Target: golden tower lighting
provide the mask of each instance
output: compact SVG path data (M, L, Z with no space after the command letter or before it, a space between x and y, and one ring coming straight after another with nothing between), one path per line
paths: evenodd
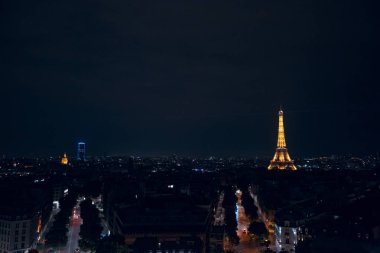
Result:
M296 170L297 169L295 165L293 160L291 160L290 156L286 147L285 135L284 128L283 116L283 112L280 108L279 115L279 120L278 135L277 146L276 151L273 158L270 162L269 167L268 165L268 170L271 170L276 168L282 170L288 168L292 170Z
M66 153L64 153L64 155L62 159L61 160L61 164L64 165L68 165L68 159Z

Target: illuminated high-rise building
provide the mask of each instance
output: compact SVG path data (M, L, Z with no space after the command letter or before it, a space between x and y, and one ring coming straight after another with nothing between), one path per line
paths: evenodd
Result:
M277 146L275 154L268 167L269 170L276 168L280 169L281 170L288 168L292 170L296 170L297 169L295 165L293 160L291 160L290 156L286 147L285 135L284 128L283 116L283 112L280 108L279 115L278 137L277 144Z
M86 144L83 142L79 142L77 148L77 160L84 161L85 161L85 154Z
M64 165L68 165L68 160L67 155L65 152L64 155L61 160L61 164Z

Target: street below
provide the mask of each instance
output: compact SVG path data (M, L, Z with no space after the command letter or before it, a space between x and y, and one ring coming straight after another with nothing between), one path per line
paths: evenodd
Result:
M234 247L234 252L237 253L260 253L260 249L258 246L256 241L251 239L250 234L249 236L248 230L250 223L250 221L245 212L244 208L241 204L241 197L242 193L238 190L236 193L237 199L238 197L237 204L237 209L236 216L238 225L237 226L237 234L240 239L240 241L238 245Z
M78 249L79 249L79 245L78 245L80 237L79 238L80 227L83 221L82 220L80 216L80 214L79 201L78 204L74 207L69 226L68 239L67 244L64 251L66 253L75 253L77 248Z

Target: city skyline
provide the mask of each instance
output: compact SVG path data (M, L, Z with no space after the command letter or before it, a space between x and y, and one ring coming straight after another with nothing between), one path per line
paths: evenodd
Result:
M225 157L237 157L248 158L248 159L257 157L262 158L267 158L273 155L269 152L265 152L268 148L266 144L270 143L267 141L262 145L266 149L260 147L252 152L248 151L232 152L221 151L217 149L206 152L183 151L180 149L166 149L154 148L142 150L131 148L126 151L113 151L91 147L90 152L86 157L109 156L138 156L147 157L151 156L162 157L173 155L177 155L185 157L206 157L210 156ZM66 141L61 142L64 143L60 149L57 145L55 151L29 152L19 153L10 151L1 153L1 155L19 157L44 157L55 156L61 157L62 153L66 153L70 157L78 159L78 147L79 143L99 144L96 139L88 141L83 138L79 138L80 141L72 139L73 143L69 143ZM296 159L311 157L339 155L355 155L376 154L380 152L375 149L369 152L363 151L344 151L344 149L327 152L315 152L315 151L307 153L298 151L302 148L291 145L293 150L298 152L294 155ZM277 127L272 135L267 137L269 140L273 140L271 145L275 145L277 141L275 137L278 133ZM301 136L292 136L294 139L299 140ZM154 143L159 146L162 143ZM243 140L234 140L237 142ZM136 146L141 146L141 144L137 144ZM51 144L58 145L55 143L49 143ZM289 143L293 143L292 139ZM258 144L256 142L256 149ZM290 132L294 132L291 129ZM329 150L328 148L324 150Z
M284 113L281 106L278 112L279 119L278 123L277 142L277 146L275 154L273 158L270 162L268 169L272 169L277 166L280 169L284 169L287 167L291 167L292 170L296 170L296 166L294 166L293 161L290 157L287 150L285 138L284 123L283 117ZM88 158L103 156L98 154L86 155L86 142L81 140L75 144L77 145L76 154L71 154L71 158L74 158L79 161L84 161ZM149 157L149 155L133 154L108 154L105 156L136 156ZM62 164L67 165L67 152L65 151L62 157L59 153L58 157L62 158L61 162ZM267 158L269 155L257 156L252 155L250 156L239 156L242 158L246 158L250 159L254 157L257 158ZM171 154L163 154L155 155L153 156L162 157L175 155L179 154L173 153ZM180 156L189 157L189 154L180 154ZM307 158L299 156L297 159ZM209 157L214 157L211 153ZM199 158L202 156L193 156ZM346 155L353 155L351 154L343 154ZM49 157L52 157L51 153ZM335 153L330 155L336 155Z

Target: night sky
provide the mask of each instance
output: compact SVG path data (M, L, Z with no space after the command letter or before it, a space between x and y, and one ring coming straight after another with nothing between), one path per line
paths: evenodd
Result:
M324 0L287 0L208 1L171 0L167 1L87 0L54 1L50 0L0 0L0 108L1 112L0 133L0 154L13 155L59 155L66 151L71 156L75 155L76 141L86 140L89 155L168 155L173 154L203 156L272 156L275 150L278 108L283 107L288 148L292 157L351 153L358 154L379 152L380 80L380 16L378 1Z

